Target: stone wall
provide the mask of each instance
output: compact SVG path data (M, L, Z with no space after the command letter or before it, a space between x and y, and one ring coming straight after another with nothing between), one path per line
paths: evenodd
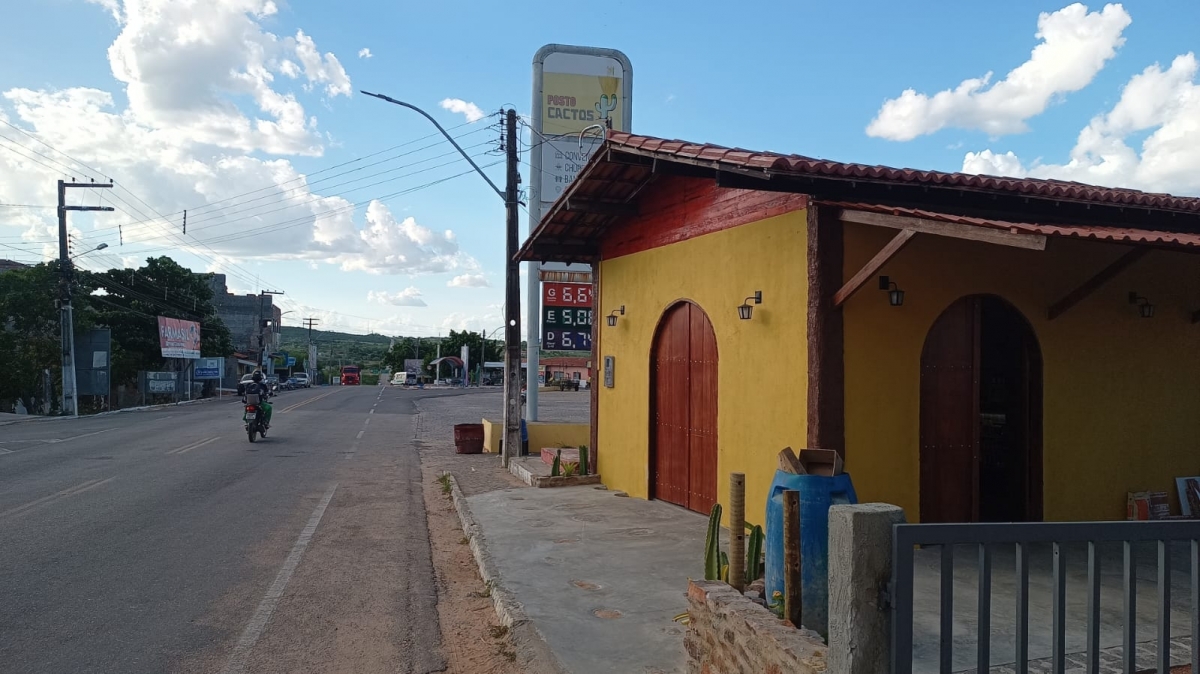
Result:
M690 581L688 591L690 623L685 638L689 674L814 674L826 671L826 648L819 635L809 630L798 630L724 583L712 581Z

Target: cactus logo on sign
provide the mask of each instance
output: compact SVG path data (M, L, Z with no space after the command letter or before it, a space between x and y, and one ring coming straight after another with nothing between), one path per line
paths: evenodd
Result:
M544 72L543 77L543 106L542 133L547 136L578 134L589 126L611 122L613 128L622 129L623 110L620 104L621 78L615 68L609 68L610 74L600 76Z

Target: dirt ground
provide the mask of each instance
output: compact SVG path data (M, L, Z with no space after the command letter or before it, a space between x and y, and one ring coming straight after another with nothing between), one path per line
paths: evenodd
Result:
M449 495L438 480L440 472L426 464L423 468L423 488L438 596L438 613L448 674L521 674L515 662L516 654L506 628L500 626L492 602L478 573L477 567Z

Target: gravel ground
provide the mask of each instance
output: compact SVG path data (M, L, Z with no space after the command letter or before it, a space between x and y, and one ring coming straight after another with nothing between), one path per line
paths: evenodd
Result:
M437 474L448 470L454 475L465 495L469 496L484 492L525 485L500 466L499 457L493 454L461 455L454 453L453 425L463 423L478 423L485 418L499 421L503 416L503 395L500 387L480 389L471 391L462 395L419 399L414 402L419 410L416 437L423 464ZM572 392L541 392L539 399L539 420L562 422L585 422L589 420L590 396L586 391Z

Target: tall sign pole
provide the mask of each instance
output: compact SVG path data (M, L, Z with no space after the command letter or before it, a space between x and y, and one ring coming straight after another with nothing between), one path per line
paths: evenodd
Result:
M113 188L113 183L79 183L59 180L57 184L58 204L57 210L58 218L60 276L60 322L62 345L62 413L78 417L78 392L75 368L75 354L71 286L74 268L69 252L67 220L67 211L97 211L112 212L114 207L66 206L66 189L71 188Z
M628 57L619 50L554 44L539 49L533 60L532 124L533 136L530 140L531 196L528 206L529 234L539 225L543 209L554 202L603 140L606 128L627 132L631 128L633 70ZM527 280L528 372L529 382L526 406L526 419L536 421L538 417L538 390L536 386L543 335L540 282L543 270L567 272L555 281L590 281L590 267L586 264L546 265L530 261Z
M519 245L519 188L520 178L517 147L517 116L514 108L506 112L505 130L507 166L506 203L506 281L505 304L505 345L506 349L505 370L505 433L502 451L502 464L508 468L511 459L521 446L520 437L520 426L521 352L519 263L516 259ZM535 336L532 330L529 334L529 353L531 357L535 350ZM536 378L530 378L529 391L536 389Z

